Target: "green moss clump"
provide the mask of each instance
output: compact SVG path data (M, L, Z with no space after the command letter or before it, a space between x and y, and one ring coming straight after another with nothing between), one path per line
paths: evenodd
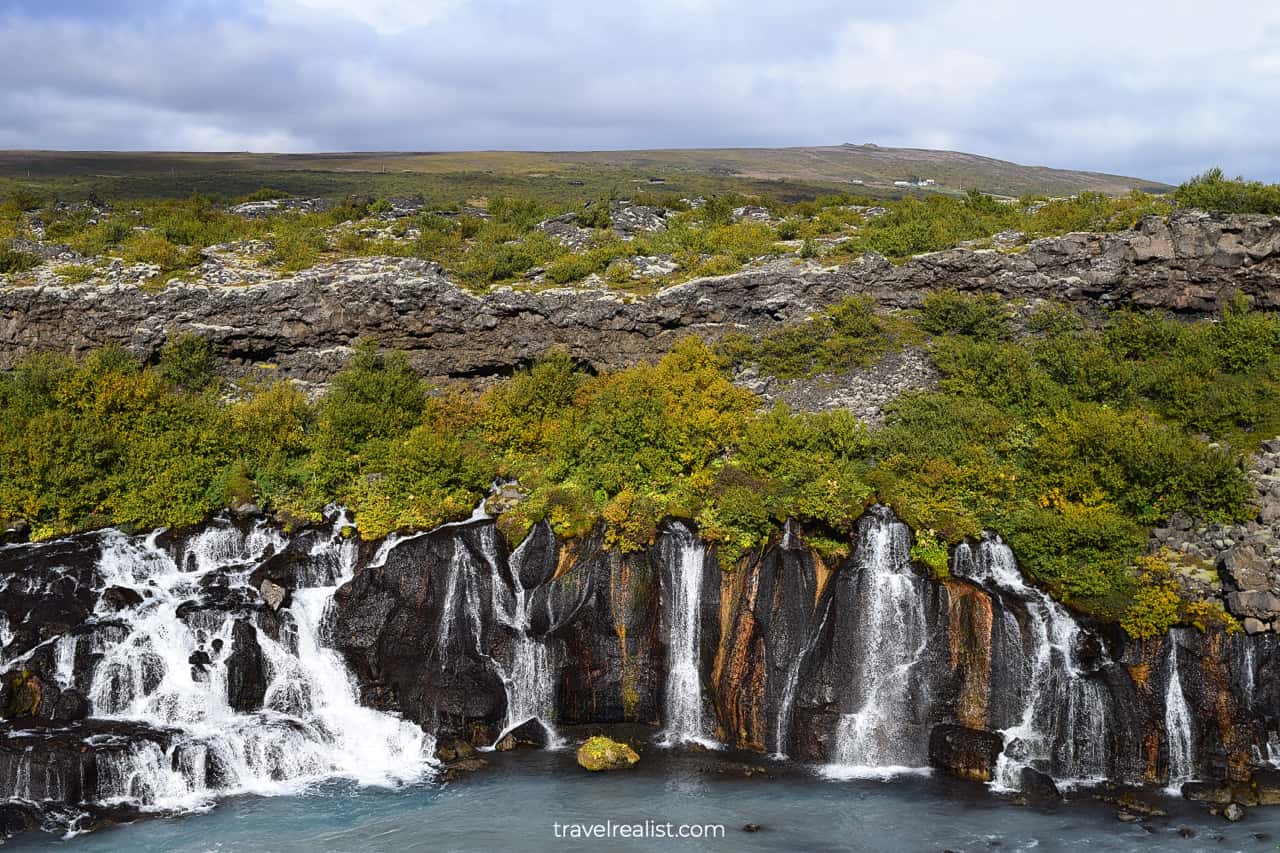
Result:
M580 766L589 771L595 772L607 770L621 769L633 766L639 761L639 755L627 744L615 741L603 736L593 736L584 742L577 750L577 760Z

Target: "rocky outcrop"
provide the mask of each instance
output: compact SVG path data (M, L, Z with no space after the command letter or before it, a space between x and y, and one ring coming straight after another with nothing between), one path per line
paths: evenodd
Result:
M910 391L933 388L941 377L926 351L918 347L906 347L887 354L870 366L857 368L840 375L827 374L782 381L767 374L761 374L755 366L747 366L734 377L734 383L759 395L767 402L784 401L795 411L819 412L839 409L851 412L870 427L882 425L885 404Z
M1255 512L1254 517L1234 525L1198 523L1184 513L1177 513L1162 526L1153 530L1150 547L1168 558L1185 598L1220 599L1228 611L1237 616L1249 634L1280 630L1280 437L1262 442L1259 451L1247 460L1246 474L1253 491L1251 502Z
M661 642L661 545L628 555L601 548L594 537L547 592L548 601L559 604L558 626L552 634L564 638L566 659L576 664L562 669L558 687L558 699L565 722L582 723L658 722L666 675L666 663Z
M281 376L322 382L345 362L347 348L360 336L406 351L415 365L427 376L463 378L503 374L558 345L595 368L619 368L667 351L675 340L691 333L713 339L732 329L761 329L793 321L850 294L867 292L889 307L912 307L932 288L948 287L997 293L1011 299L1066 299L1094 308L1131 304L1193 315L1210 313L1233 293L1243 292L1268 309L1280 305L1280 219L1188 213L1144 220L1136 230L1112 234L1075 234L1032 241L1015 253L958 249L921 256L898 266L871 255L843 267L827 268L790 258L728 276L691 281L640 299L601 289L549 289L532 292L501 287L482 297L459 289L433 262L386 258L353 259L315 268L286 279L241 287L174 284L157 292L133 285L38 286L0 289L0 369L10 368L26 353L53 349L79 352L114 341L146 357L154 357L169 332L189 330L209 339L232 373L270 363ZM615 227L655 227L655 221L615 221Z

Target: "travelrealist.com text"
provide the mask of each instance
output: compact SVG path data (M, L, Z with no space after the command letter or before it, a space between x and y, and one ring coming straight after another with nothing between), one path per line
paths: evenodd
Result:
M587 838L602 839L614 838L647 839L663 838L684 839L725 838L725 826L721 824L678 824L648 820L641 822L615 822L610 820L602 823L553 823L553 835L557 838L583 839Z

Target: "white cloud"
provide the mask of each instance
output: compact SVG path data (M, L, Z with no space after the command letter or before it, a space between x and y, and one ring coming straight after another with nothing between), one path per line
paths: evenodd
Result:
M240 0L250 5L206 21L142 13L134 17L9 16L0 27L0 53L7 61L0 145L23 147L144 147L303 150L488 148L559 149L819 144L846 141L958 149L1017 161L1177 180L1211 165L1263 178L1280 179L1274 79L1280 72L1280 9L1269 0L1222 0L1212 16L1191 0L1079 0L1070 7L1013 0L904 0L892 6L858 0L793 0L786 8L761 0L655 0L642 15L632 4L561 0Z
M267 0L267 8L274 16L290 22L311 22L330 23L353 22L365 25L381 35L397 35L410 30L428 27L443 19L463 5L466 0Z

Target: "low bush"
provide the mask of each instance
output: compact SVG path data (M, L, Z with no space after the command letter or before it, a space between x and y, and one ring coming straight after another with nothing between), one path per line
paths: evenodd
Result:
M1220 168L1214 168L1181 184L1173 193L1173 198L1179 205L1211 211L1231 213L1280 214L1280 185L1247 180L1242 177L1227 179Z
M22 273L30 270L41 264L41 258L35 254L0 246L0 274Z

